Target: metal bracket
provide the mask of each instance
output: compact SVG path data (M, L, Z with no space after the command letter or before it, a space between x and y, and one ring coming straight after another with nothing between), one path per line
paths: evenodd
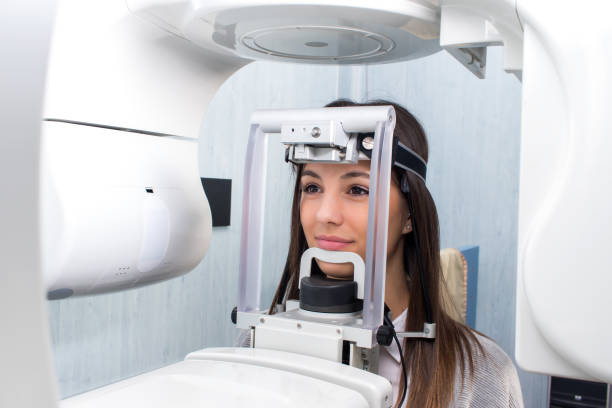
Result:
M346 148L350 135L345 132L340 122L333 120L326 120L318 122L297 122L283 123L281 126L280 139L281 143L293 145L301 144L315 146Z
M436 323L425 323L424 328L422 332L396 332L397 338L419 338L436 339Z
M330 120L328 121L301 123L288 123L282 124L280 141L287 147L286 160L297 164L312 162L335 163L357 163L359 159L368 159L365 155L361 155L357 145L359 136L346 133L339 121Z
M461 48L457 48L448 46L450 47L444 47L446 51L471 72L480 79L484 79L486 72L486 63L487 47Z

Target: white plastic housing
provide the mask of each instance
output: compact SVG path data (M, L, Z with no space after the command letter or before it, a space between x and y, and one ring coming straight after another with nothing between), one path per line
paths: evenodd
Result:
M43 283L40 268L40 220L38 212L39 196L38 188L39 178L40 116L42 107L47 58L55 8L55 0L39 2L5 2L0 13L0 50L2 57L2 71L0 79L0 289L3 293L0 297L0 408L56 408L57 390L50 342L49 317L43 292Z
M84 2L77 0L60 0L49 60L43 118L47 120L86 123L94 126L71 125L47 121L44 126L42 205L44 273L50 298L60 298L75 294L98 293L137 286L180 275L194 268L204 255L210 238L210 213L200 182L197 158L197 140L207 105L223 82L248 61L200 48L132 14L124 0ZM153 193L146 193L145 187L153 187Z
M198 138L201 125L208 104L224 81L249 61L201 48L132 14L128 8L125 0L102 0L98 1L60 0L54 30L47 77L44 118L69 120Z
M525 0L518 2L520 19L525 27L520 189L519 200L519 236L516 343L516 360L524 369L561 376L612 382L612 326L610 317L612 286L610 251L612 247L612 194L610 189L612 170L612 137L610 94L612 87L612 27L609 22L612 5L608 2L590 1L581 3Z
M380 0L374 3L369 0L213 0L128 0L130 8L138 15L177 35L181 36L206 49L251 59L266 59L317 64L346 64L381 63L419 58L439 51L439 8L425 0Z
M446 48L451 48L461 47L470 48L495 45L504 45L504 69L519 76L523 66L523 28L516 10L516 0L441 0L440 45Z
M229 408L248 407L266 408L270 407L301 408L319 407L324 408L391 408L393 404L391 384L384 378L357 368L316 358L272 350L241 348L219 348L203 350L189 354L184 361L89 392L62 401L61 408L166 408L171 407L192 408L224 406Z
M208 247L212 230L210 209L200 181L197 158L197 140L167 136L156 136L46 120L43 124L41 182L41 199L43 250L43 271L49 299L55 299L75 295L92 294L139 286L174 277L190 271L201 261Z

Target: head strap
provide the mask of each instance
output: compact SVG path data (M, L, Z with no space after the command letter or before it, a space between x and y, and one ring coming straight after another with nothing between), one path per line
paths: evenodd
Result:
M421 178L424 183L426 179L427 168L425 160L415 152L400 142L398 138L395 138L393 149L393 166L396 166L404 170L409 171ZM360 151L364 153L370 160L373 147L373 133L363 133L358 135L358 147Z

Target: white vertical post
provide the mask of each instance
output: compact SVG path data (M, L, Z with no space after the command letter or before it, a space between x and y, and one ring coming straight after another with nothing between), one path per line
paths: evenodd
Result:
M50 408L56 406L56 394L51 355L47 312L40 267L39 177L40 131L48 51L55 11L55 1L24 2L12 1L4 5L0 14L0 50L2 57L2 70L0 77L0 183L0 407L23 408Z
M243 312L255 311L259 310L261 281L265 204L268 135L263 132L259 124L252 124L247 149L244 177L244 187L240 261L238 311Z
M366 265L365 286L367 290L364 297L363 322L363 328L375 330L382 324L384 308L385 278L386 271L388 222L393 140L393 132L395 125L395 110L390 107L387 121L377 123L374 139L375 143L371 158L370 171L370 189L368 213L368 224L366 248Z

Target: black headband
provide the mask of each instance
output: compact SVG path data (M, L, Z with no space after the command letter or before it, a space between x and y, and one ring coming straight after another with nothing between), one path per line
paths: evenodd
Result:
M425 182L427 169L425 160L415 152L400 142L398 138L395 138L393 148L393 166L396 166L404 170L409 171L421 178L423 182ZM367 157L371 159L371 155L373 148L373 143L374 133L363 133L358 135L358 146L360 151L364 153ZM371 143L367 140L363 140L367 138L371 138Z

